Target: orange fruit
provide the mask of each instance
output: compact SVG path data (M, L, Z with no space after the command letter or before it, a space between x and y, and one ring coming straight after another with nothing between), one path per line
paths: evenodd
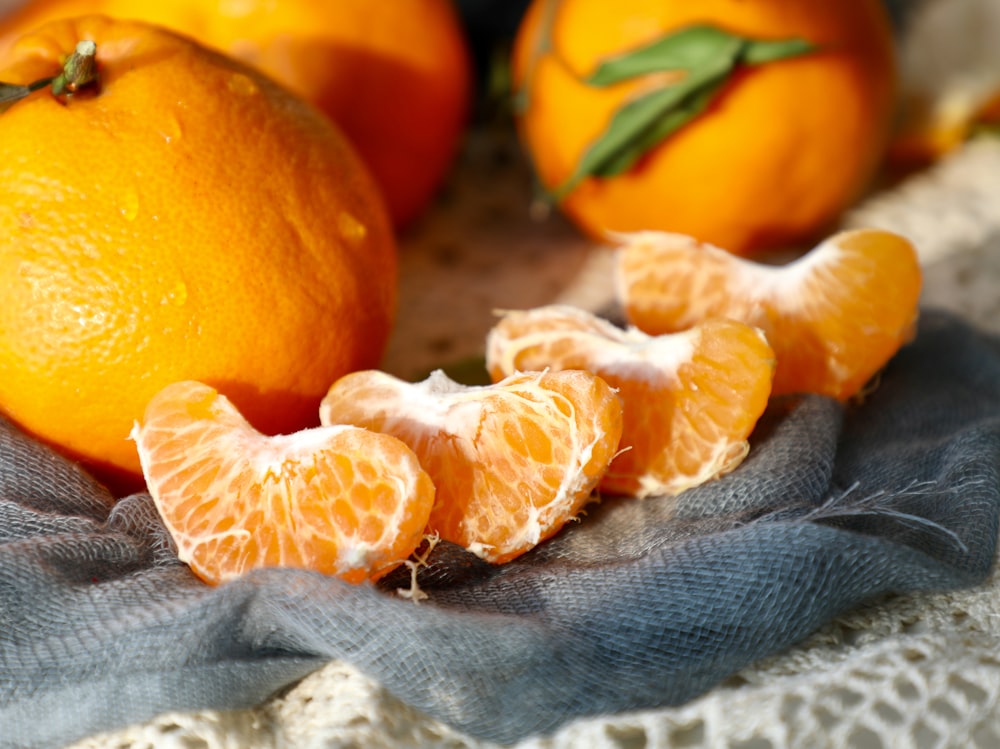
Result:
M996 136L1000 130L1000 90L991 96L978 100L958 95L946 104L920 98L915 96L904 102L901 124L889 147L886 160L897 178L904 177L909 173L928 166L956 150L968 141L979 136Z
M392 229L375 186L348 144L328 120L254 70L167 31L140 23L90 17L48 25L23 38L0 63L0 82L25 84L57 74L80 40L95 41L99 81L65 98L40 89L0 114L0 277L5 292L0 311L0 410L30 432L87 465L119 492L141 488L140 465L128 433L152 396L169 383L192 378L219 388L264 433L287 432L318 424L317 407L330 382L346 372L378 363L395 316L397 259Z
M179 557L203 580L215 585L261 567L295 567L335 575L355 583L380 577L401 564L419 545L434 499L434 486L412 451L396 438L349 426L318 427L287 435L266 436L252 428L228 399L203 383L185 381L169 385L153 397L133 432L149 490L166 527L177 546Z
M1000 45L996 44L996 29L1000 28L1000 5L992 0L956 0L952 2L921 3L906 10L905 31L899 38L900 99L896 119L896 130L887 156L890 178L899 179L940 159L959 148L969 139L988 133L1000 124Z
M619 296L630 323L653 335L683 330L711 317L728 317L762 329L778 358L772 393L813 392L844 400L856 394L912 336L916 324L921 286L921 271L914 247L906 238L883 230L863 229L834 234L805 255L783 266L770 266L744 259L684 236L649 232L625 237L617 258Z
M581 369L594 373L616 389L625 409L620 449L600 483L602 492L639 496L674 495L735 469L749 452L748 438L769 400L775 355L759 330L737 322L713 318L683 332L653 337L633 328L624 330L581 309L556 304L529 310L507 312L487 336L486 362L491 376L495 381L519 371Z
M622 427L622 404L602 379L583 371L518 374L489 386L463 386L438 371L421 383L409 383L376 370L349 374L334 383L320 406L322 424L351 424L396 436L411 447L437 487L437 498L428 523L428 530L466 548L492 563L506 563L553 535L586 504L617 449Z
M518 32L513 58L514 79L520 101L519 133L544 188L560 200L560 208L586 232L602 240L608 231L664 230L689 234L740 254L797 244L821 232L864 189L880 163L890 131L897 77L891 28L882 0L753 0L620 0L534 0Z
M397 227L402 227L420 214L428 205L447 174L461 140L471 99L471 65L462 28L450 0L394 0L388 3L374 3L369 0L284 0L280 3L263 0L246 0L236 3L225 0L31 0L0 23L0 47L45 21L95 13L150 22L178 31L255 67L313 104L338 124L374 175Z

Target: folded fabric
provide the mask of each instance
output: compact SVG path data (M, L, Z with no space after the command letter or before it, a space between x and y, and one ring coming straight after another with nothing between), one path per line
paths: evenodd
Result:
M90 477L5 422L0 423L0 747L56 747L96 732L144 720L164 711L243 708L258 704L333 658L352 662L405 701L473 736L502 743L551 730L574 717L686 702L758 658L786 649L850 607L888 593L972 586L986 578L994 558L1000 502L1000 342L943 313L924 310L917 338L896 356L864 402L845 406L815 395L775 400L755 431L749 456L736 472L674 498L606 498L554 538L506 566L494 567L444 543L420 574L428 599L417 604L394 594L408 583L408 574L362 587L301 570L262 570L216 589L202 584L177 559L148 495L135 495L116 502Z

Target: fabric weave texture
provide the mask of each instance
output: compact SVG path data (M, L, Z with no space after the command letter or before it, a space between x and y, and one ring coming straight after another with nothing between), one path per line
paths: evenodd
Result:
M1000 341L945 313L924 310L916 339L896 356L864 402L844 406L816 395L776 399L756 429L748 459L734 473L671 499L604 499L556 537L511 564L493 568L446 544L439 547L420 576L429 599L417 604L394 595L408 574L368 587L296 570L262 570L216 589L202 584L177 559L148 495L138 494L116 502L89 476L4 422L0 426L0 747L53 747L171 710L236 709L258 704L333 659L351 662L412 706L475 737L502 743L553 730L574 717L685 703L757 659L783 650L862 602L893 593L966 587L982 582L992 569L1000 510Z

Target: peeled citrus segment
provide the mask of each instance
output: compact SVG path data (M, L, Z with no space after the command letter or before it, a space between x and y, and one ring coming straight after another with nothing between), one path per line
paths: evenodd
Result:
M774 354L760 330L732 321L714 318L683 332L652 337L634 328L624 330L583 310L560 305L506 313L487 337L486 361L492 378L499 379L516 371L582 369L593 372L616 388L625 408L620 452L599 485L603 492L640 496L673 495L730 471L740 464L749 450L747 439L768 402L774 368Z
M623 236L617 259L618 295L630 322L649 334L663 334L685 329L711 317L728 317L762 329L778 358L772 393L813 392L844 400L856 394L914 334L922 279L916 251L907 239L883 230L861 229L835 234L800 258L784 266L770 266L746 260L683 235L647 232Z
M346 423L392 434L410 445L437 486L437 499L429 521L428 529L494 563L508 562L554 534L584 506L617 450L622 428L622 406L611 387L598 377L582 371L518 374L493 385L477 387L458 384L439 371L415 385L376 370L349 374L334 383L322 403L320 413L323 424Z
M402 563L420 543L434 500L434 486L410 448L390 436L347 426L313 428L287 435L265 436L253 429L225 397L204 384L186 380L166 387L153 398L133 432L148 489L182 559L201 579L215 585L260 567L296 567L339 576L352 583L376 579Z

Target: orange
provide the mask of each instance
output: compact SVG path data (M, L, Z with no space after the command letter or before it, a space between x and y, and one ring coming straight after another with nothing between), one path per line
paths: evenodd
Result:
M783 266L770 266L744 259L684 236L649 232L622 238L625 244L618 251L619 297L632 324L653 335L686 329L710 317L726 316L763 329L777 357L773 393L815 392L843 400L856 395L914 333L921 287L921 271L913 245L902 236L876 229L861 229L832 235L808 253Z
M512 62L520 103L519 132L544 188L551 193L566 188L588 152L610 132L613 117L628 104L636 131L612 148L597 175L585 178L559 202L563 211L588 233L602 240L607 231L663 230L689 234L740 254L799 244L820 232L864 189L880 162L889 136L897 77L891 28L881 0L697 0L534 0L518 33ZM637 67L621 66L637 59L633 54L676 34L707 25L712 43L665 54L661 48ZM791 43L781 59L758 60L774 50L767 42ZM659 108L672 91L679 94L675 107L666 111Z
M1000 123L1000 46L996 42L996 29L1000 28L1000 5L992 0L959 0L912 5L905 13L905 28L899 39L900 99L894 136L887 155L888 177L897 181L959 149L968 139L993 132Z
M55 75L80 40L96 41L99 81L62 99L40 89L0 114L0 278L5 292L0 311L0 410L28 431L84 463L119 492L141 488L140 465L128 432L154 394L171 382L195 378L221 390L262 432L287 432L318 424L317 407L330 382L346 372L378 363L393 321L397 292L395 247L391 225L374 184L349 145L326 118L252 69L166 31L140 23L90 17L48 25L25 37L0 64L0 81L23 84Z
M494 381L518 371L582 369L595 373L616 389L625 409L620 448L599 486L603 492L639 496L674 495L735 469L749 452L748 438L768 402L774 368L774 353L759 330L737 322L712 318L684 332L653 337L633 328L624 330L581 309L556 305L506 313L487 337L486 362Z
M153 398L133 432L149 490L166 527L177 546L179 556L204 581L215 585L261 567L295 567L340 576L352 583L380 577L403 562L419 545L434 499L434 486L411 450L394 437L348 426L320 427L268 438L251 427L227 398L202 383L187 381L168 385Z
M322 424L350 424L394 435L412 448L437 487L437 498L428 523L429 532L467 548L493 564L510 561L553 535L583 508L617 450L622 428L622 404L602 379L583 371L518 374L492 385L475 387L457 384L439 370L421 383L409 383L382 372L366 371L347 375L333 384L321 405Z
M365 0L284 0L280 3L269 0L142 0L31 0L0 24L0 48L21 33L44 21L94 13L146 21L171 28L254 66L316 106L339 125L371 171L383 193L395 225L403 227L424 211L447 175L462 136L471 97L471 65L462 29L450 0L393 0L384 4Z
M897 178L927 166L956 150L972 138L985 135L996 137L1000 129L1000 90L990 96L984 96L981 101L959 96L947 104L924 99L914 96L904 103L902 122L889 147L886 160Z

